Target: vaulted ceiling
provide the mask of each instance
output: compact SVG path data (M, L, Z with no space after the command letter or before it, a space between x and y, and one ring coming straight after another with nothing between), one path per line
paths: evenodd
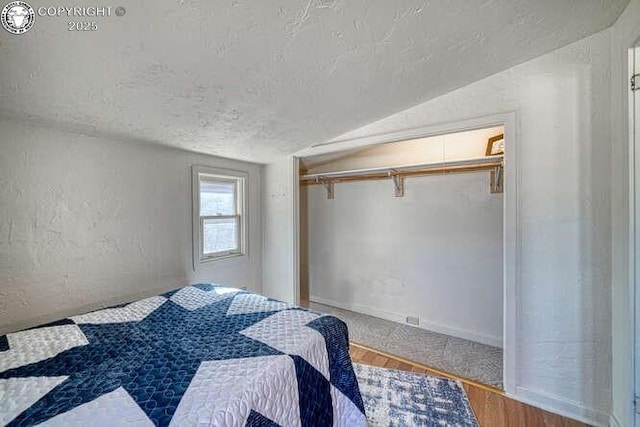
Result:
M0 29L0 114L56 125L82 132L108 135L116 139L149 141L217 155L265 163L432 98L562 46L612 25L629 0L304 0L145 0L123 3L127 10L123 17L113 16L75 18L37 16L33 29L22 35L12 35ZM70 20L97 22L97 31L67 31ZM52 5L40 0L30 2L34 8Z

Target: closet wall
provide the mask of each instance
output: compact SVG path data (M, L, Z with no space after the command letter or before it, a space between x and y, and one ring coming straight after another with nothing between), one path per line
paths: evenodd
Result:
M503 195L490 193L489 172L405 178L405 197L393 198L393 184L390 180L343 183L335 184L335 199L329 201L322 185L302 186L301 206L307 213L301 223L303 229L301 254L302 296L308 286L310 300L405 323L407 316L418 317L423 328L496 346L502 346ZM408 162L423 158L429 153L442 152L443 142L437 138L430 141L414 142L411 150L395 150L390 145L377 147L310 169L314 171L399 165L403 156ZM445 146L450 158L473 157L483 154L473 152L473 147L484 149L488 132L484 130ZM480 143L467 144L470 138L479 138ZM472 152L457 150L466 145Z

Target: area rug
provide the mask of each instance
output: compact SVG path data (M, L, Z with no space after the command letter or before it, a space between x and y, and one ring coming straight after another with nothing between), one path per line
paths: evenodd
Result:
M367 416L370 426L479 426L462 385L459 381L353 363L363 400Z

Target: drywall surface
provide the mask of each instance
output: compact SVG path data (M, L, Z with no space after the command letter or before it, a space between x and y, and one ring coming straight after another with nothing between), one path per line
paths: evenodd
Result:
M629 82L628 77L628 50L640 37L640 0L632 0L619 19L612 27L611 53L612 75L611 84L612 108L611 112L612 134L611 200L612 238L612 348L613 414L619 426L633 426L634 408L633 360L634 346L634 315L632 307L633 295L629 279L629 188L628 111ZM640 191L636 184L636 194ZM636 140L636 148L640 142Z
M150 144L125 143L64 132L49 128L29 126L21 122L2 120L0 126L3 136L0 140L0 328L1 333L115 303L126 302L136 297L150 295L198 281L225 283L260 290L261 274L261 202L259 198L261 182L261 166L191 153ZM249 173L249 250L246 256L202 264L195 273L192 266L191 164L205 165L242 170Z
M503 268L502 261L503 194L490 194L488 172L442 176L438 175L405 179L405 197L394 198L392 181L372 181L335 184L335 199L328 200L323 186L306 186L308 193L308 251L309 286L312 301L337 304L346 308L403 322L407 316L420 317L420 327L502 347Z
M488 139L504 133L504 126L498 126L489 128L421 138L384 144L379 144L352 152L345 152L343 156L326 162L322 162L323 157L335 157L337 153L331 153L326 156L319 156L303 159L303 164L308 165L306 173L311 174L326 172L362 169L367 168L406 166L481 157L485 156Z
M263 270L262 287L263 293L267 296L292 303L296 301L296 284L295 257L296 247L294 242L296 229L294 218L294 205L293 160L288 157L278 162L264 166L262 198L264 215L263 222L264 231L263 240Z
M517 145L517 207L518 258L515 365L517 369L516 394L522 399L598 424L608 423L611 403L611 147L609 143L611 134L610 70L611 31L607 30L583 40L337 138L345 140L407 129L436 125L514 111L517 125L515 139L506 143ZM333 145L337 149L355 147L354 141Z

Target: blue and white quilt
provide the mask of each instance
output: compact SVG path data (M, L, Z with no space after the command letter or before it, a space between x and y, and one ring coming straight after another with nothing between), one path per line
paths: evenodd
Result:
M319 314L237 289L213 285L195 285L131 303L68 318L61 321L0 337L0 425L117 426L168 426L353 426L366 425L362 400L348 352L348 339L346 325L336 318Z

